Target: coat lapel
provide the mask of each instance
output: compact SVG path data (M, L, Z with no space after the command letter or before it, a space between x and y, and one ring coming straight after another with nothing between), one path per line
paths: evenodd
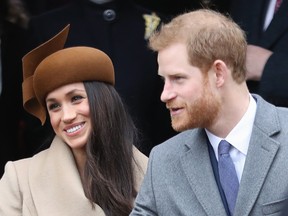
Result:
M219 192L215 179L208 151L205 131L202 129L196 129L196 135L191 138L187 144L189 150L182 156L181 161L182 167L187 178L199 202L207 214L212 216L217 215L226 215L226 214Z
M94 204L95 210L92 209L92 205L85 196L79 174L72 154L68 146L57 137L53 141L50 148L33 157L29 171L29 179L31 191L31 195L38 213L40 215L51 215L55 216L70 215L104 215L103 211L98 205Z
M274 134L280 132L280 127L278 118L275 107L270 105L265 102L260 98L257 98L257 112L255 117L255 121L254 125L244 168L240 184L235 210L235 216L248 216L254 205L261 190L263 184L276 155L279 147L279 143L270 137Z

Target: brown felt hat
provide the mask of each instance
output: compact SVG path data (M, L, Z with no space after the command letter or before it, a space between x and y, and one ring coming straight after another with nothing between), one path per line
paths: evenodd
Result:
M23 68L23 81L22 85L23 97L23 105L26 111L40 119L42 126L45 122L46 116L45 99L48 93L64 85L77 82L90 81L99 81L114 85L115 80L114 75L114 68L111 59L103 52L95 48L80 46L67 48L63 49L67 38L70 26L68 25L59 33L51 39L29 52L22 58Z

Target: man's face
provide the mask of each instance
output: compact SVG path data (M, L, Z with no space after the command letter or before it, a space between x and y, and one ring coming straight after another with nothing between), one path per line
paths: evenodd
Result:
M206 128L210 126L218 115L220 107L220 99L213 92L211 88L208 72L204 76L202 71L189 63L185 44L180 43L176 43L158 52L159 75L164 78L164 87L161 96L161 100L166 103L166 107L170 110L171 120L173 129L177 131L183 131L189 129L198 127L202 128Z

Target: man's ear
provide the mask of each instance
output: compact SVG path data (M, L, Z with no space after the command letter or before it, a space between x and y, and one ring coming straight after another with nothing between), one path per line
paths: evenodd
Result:
M221 87L224 83L227 78L228 73L228 69L226 64L221 60L215 60L212 66L213 72L215 73L216 81L216 87Z

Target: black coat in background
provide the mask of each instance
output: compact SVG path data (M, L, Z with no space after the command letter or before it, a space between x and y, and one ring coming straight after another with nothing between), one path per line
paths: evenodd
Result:
M169 114L164 105L160 100L160 95L163 85L157 74L158 68L156 54L147 48L147 39L144 38L146 26L143 16L145 14L151 15L152 12L135 5L129 1L119 0L113 2L100 5L87 1L77 1L39 16L32 18L29 27L29 44L27 51L32 49L49 39L61 30L68 24L70 24L70 30L65 47L78 46L91 46L99 49L107 53L112 60L115 68L115 86L118 91L124 100L134 119L136 124L142 133L141 137L142 141L140 149L147 155L148 155L152 147L175 134L171 127ZM39 145L45 136L46 132L41 128L40 121L27 115L25 132L27 145Z
M22 130L20 130L22 122L20 119L23 115L24 111L22 107L22 89L21 91L22 78L21 59L24 53L24 48L26 29L15 23L10 22L1 17L1 55L1 64L0 66L2 70L2 91L0 97L0 121L2 125L0 132L1 141L0 142L0 179L4 170L4 166L8 160L15 160L24 157L26 152L22 145L22 141L20 137L22 137Z
M248 86L251 91L259 94L269 101L277 105L284 106L288 106L288 0L283 0L283 1L279 9L272 20L266 31L262 31L263 28L266 12L269 2L268 0L231 0L231 6L230 13L232 17L247 33L247 39L249 44L257 45L272 51L273 53L266 63L260 82L254 82L248 81Z

